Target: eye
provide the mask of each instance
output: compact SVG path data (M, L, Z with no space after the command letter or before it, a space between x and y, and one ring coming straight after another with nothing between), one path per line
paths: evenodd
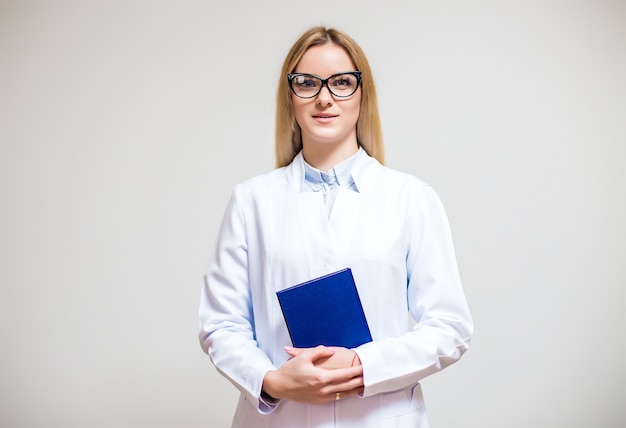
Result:
M293 80L293 85L299 90L305 90L316 89L319 85L319 80L311 76L302 75L296 76Z
M354 78L350 75L342 75L340 76L334 77L330 82L333 87L340 89L353 87L354 83Z

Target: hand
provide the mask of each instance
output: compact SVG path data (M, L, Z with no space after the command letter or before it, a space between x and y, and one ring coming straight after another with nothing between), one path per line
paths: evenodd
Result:
M322 357L314 361L314 366L330 370L334 369L343 368L361 365L360 359L359 358L355 351L341 347L328 347L326 348L335 351L332 355L326 357ZM301 348L285 347L285 351L291 356L294 357L302 353L305 349Z
M362 368L360 365L353 367L346 366L332 370L315 366L319 359L326 359L327 363L337 350L321 346L315 348L299 349L295 351L296 355L279 368L268 372L265 376L262 388L266 393L275 398L292 400L310 404L320 404L335 400L337 391L341 393L342 398L358 394L363 388Z

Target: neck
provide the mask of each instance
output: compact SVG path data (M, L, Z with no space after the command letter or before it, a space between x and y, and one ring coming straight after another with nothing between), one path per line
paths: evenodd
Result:
M340 145L326 144L303 144L303 156L308 164L322 171L327 172L340 163L354 155L358 151L359 147L355 140L353 144L344 144Z

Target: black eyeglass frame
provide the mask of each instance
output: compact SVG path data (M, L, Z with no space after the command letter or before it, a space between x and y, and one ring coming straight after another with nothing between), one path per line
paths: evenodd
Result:
M308 73L291 73L287 75L287 77L291 91L300 98L307 99L313 98L317 96L321 91L324 86L326 86L330 93L334 96L340 98L347 98L353 95L358 89L361 85L362 79L362 73L359 71L347 71L333 74L326 79L324 79L316 75ZM328 84L328 81L337 76L346 75L352 75L356 78L357 82L356 86L354 91L348 95L339 95L334 92L333 91ZM321 84L318 90L314 95L308 96L302 96L297 93L293 87L293 80L299 76L308 76L313 77L320 80Z

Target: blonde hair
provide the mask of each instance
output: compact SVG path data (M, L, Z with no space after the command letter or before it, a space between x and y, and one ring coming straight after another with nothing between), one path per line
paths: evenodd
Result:
M287 166L302 149L302 141L300 128L296 121L292 102L291 93L286 76L294 71L304 54L310 47L330 43L343 47L358 70L362 73L360 114L356 124L357 130L357 142L369 155L375 158L382 164L384 160L383 140L374 81L368 61L361 47L349 36L335 29L322 27L313 27L304 33L295 43L285 58L279 80L277 95L275 141L276 159L277 167Z

